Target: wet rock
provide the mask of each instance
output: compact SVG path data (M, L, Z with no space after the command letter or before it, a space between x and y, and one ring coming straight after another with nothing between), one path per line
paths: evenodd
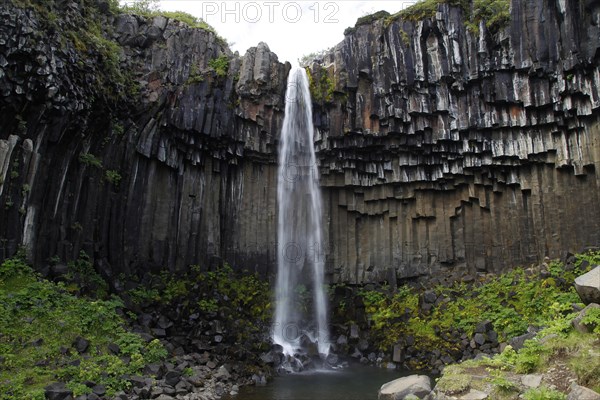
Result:
M421 399L428 395L431 391L431 382L429 377L424 375L411 375L411 376L400 378L382 385L377 396L379 400L401 400L410 394L414 395Z

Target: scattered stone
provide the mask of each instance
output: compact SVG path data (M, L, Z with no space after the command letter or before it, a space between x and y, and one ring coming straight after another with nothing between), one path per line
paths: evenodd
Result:
M65 383L59 382L51 384L45 387L45 396L47 400L68 400L73 399L73 394L71 390L67 389Z
M224 365L222 365L217 371L214 375L214 376L217 380L224 381L230 379L231 375L230 373Z
M87 351L88 348L90 343L89 341L83 338L78 336L74 341L73 343L73 347L75 348L77 352L81 354Z
M110 352L115 355L120 353L120 348L117 344L113 343L110 343L107 347Z
M165 374L164 378L166 384L174 387L179 382L181 378L181 373L178 371L174 370L170 370Z
M480 322L476 325L474 332L477 333L481 333L483 334L488 332L489 331L493 330L493 326L491 322L488 320Z
M535 337L535 333L531 332L510 339L508 344L512 346L512 348L516 351L520 350L523 346L525 341L531 339Z
M587 305L593 303L600 303L600 264L593 269L587 273L580 276L575 279L575 287L583 303Z
M421 399L428 395L431 391L431 382L429 377L424 375L411 375L411 376L400 378L384 384L381 387L378 394L378 400L403 400L407 395L412 394Z
M521 383L525 386L532 388L537 388L540 386L543 376L540 374L530 374L526 375L521 376Z
M92 389L93 393L101 397L105 395L106 393L106 387L103 385L96 385L92 387Z
M484 334L480 333L476 333L473 339L476 344L480 345L480 346L485 344L486 338Z

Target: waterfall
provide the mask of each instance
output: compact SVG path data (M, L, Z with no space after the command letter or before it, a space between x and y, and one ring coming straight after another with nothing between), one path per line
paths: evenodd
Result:
M324 260L321 224L322 214L321 198L313 139L314 133L312 122L312 106L306 70L294 67L289 74L287 84L285 113L279 149L278 194L278 269L276 287L276 306L273 330L273 339L275 343L281 345L285 354L292 357L305 344L307 339L312 343L316 343L320 357L326 357L329 352L327 317L327 303L324 284ZM310 310L303 309L308 300L312 300L312 315L308 315ZM312 299L305 299L308 293L312 294Z

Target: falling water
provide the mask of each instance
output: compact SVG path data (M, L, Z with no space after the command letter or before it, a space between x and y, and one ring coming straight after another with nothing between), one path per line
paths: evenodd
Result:
M293 356L302 346L306 339L317 343L319 355L326 357L329 351L327 317L327 307L323 282L324 269L321 225L322 211L313 138L312 105L306 71L300 67L290 71L287 84L285 114L279 151L278 198L279 213L278 226L278 270L276 292L276 309L273 334L274 342L281 345L286 355ZM312 301L314 308L312 315L305 315L310 310L303 310L304 298L308 293L312 293Z

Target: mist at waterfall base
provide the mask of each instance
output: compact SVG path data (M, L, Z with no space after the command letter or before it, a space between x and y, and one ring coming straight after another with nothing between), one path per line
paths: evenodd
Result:
M306 70L294 67L289 74L287 83L285 115L280 140L277 196L278 204L278 263L276 287L276 306L273 327L273 340L284 358L279 366L283 369L296 372L303 369L307 361L317 358L326 359L330 351L327 321L327 305L324 284L324 261L320 249L322 242L321 218L322 212L321 200L313 139L312 104ZM312 302L312 309L304 309L305 304ZM310 302L306 301L307 293L311 295Z

